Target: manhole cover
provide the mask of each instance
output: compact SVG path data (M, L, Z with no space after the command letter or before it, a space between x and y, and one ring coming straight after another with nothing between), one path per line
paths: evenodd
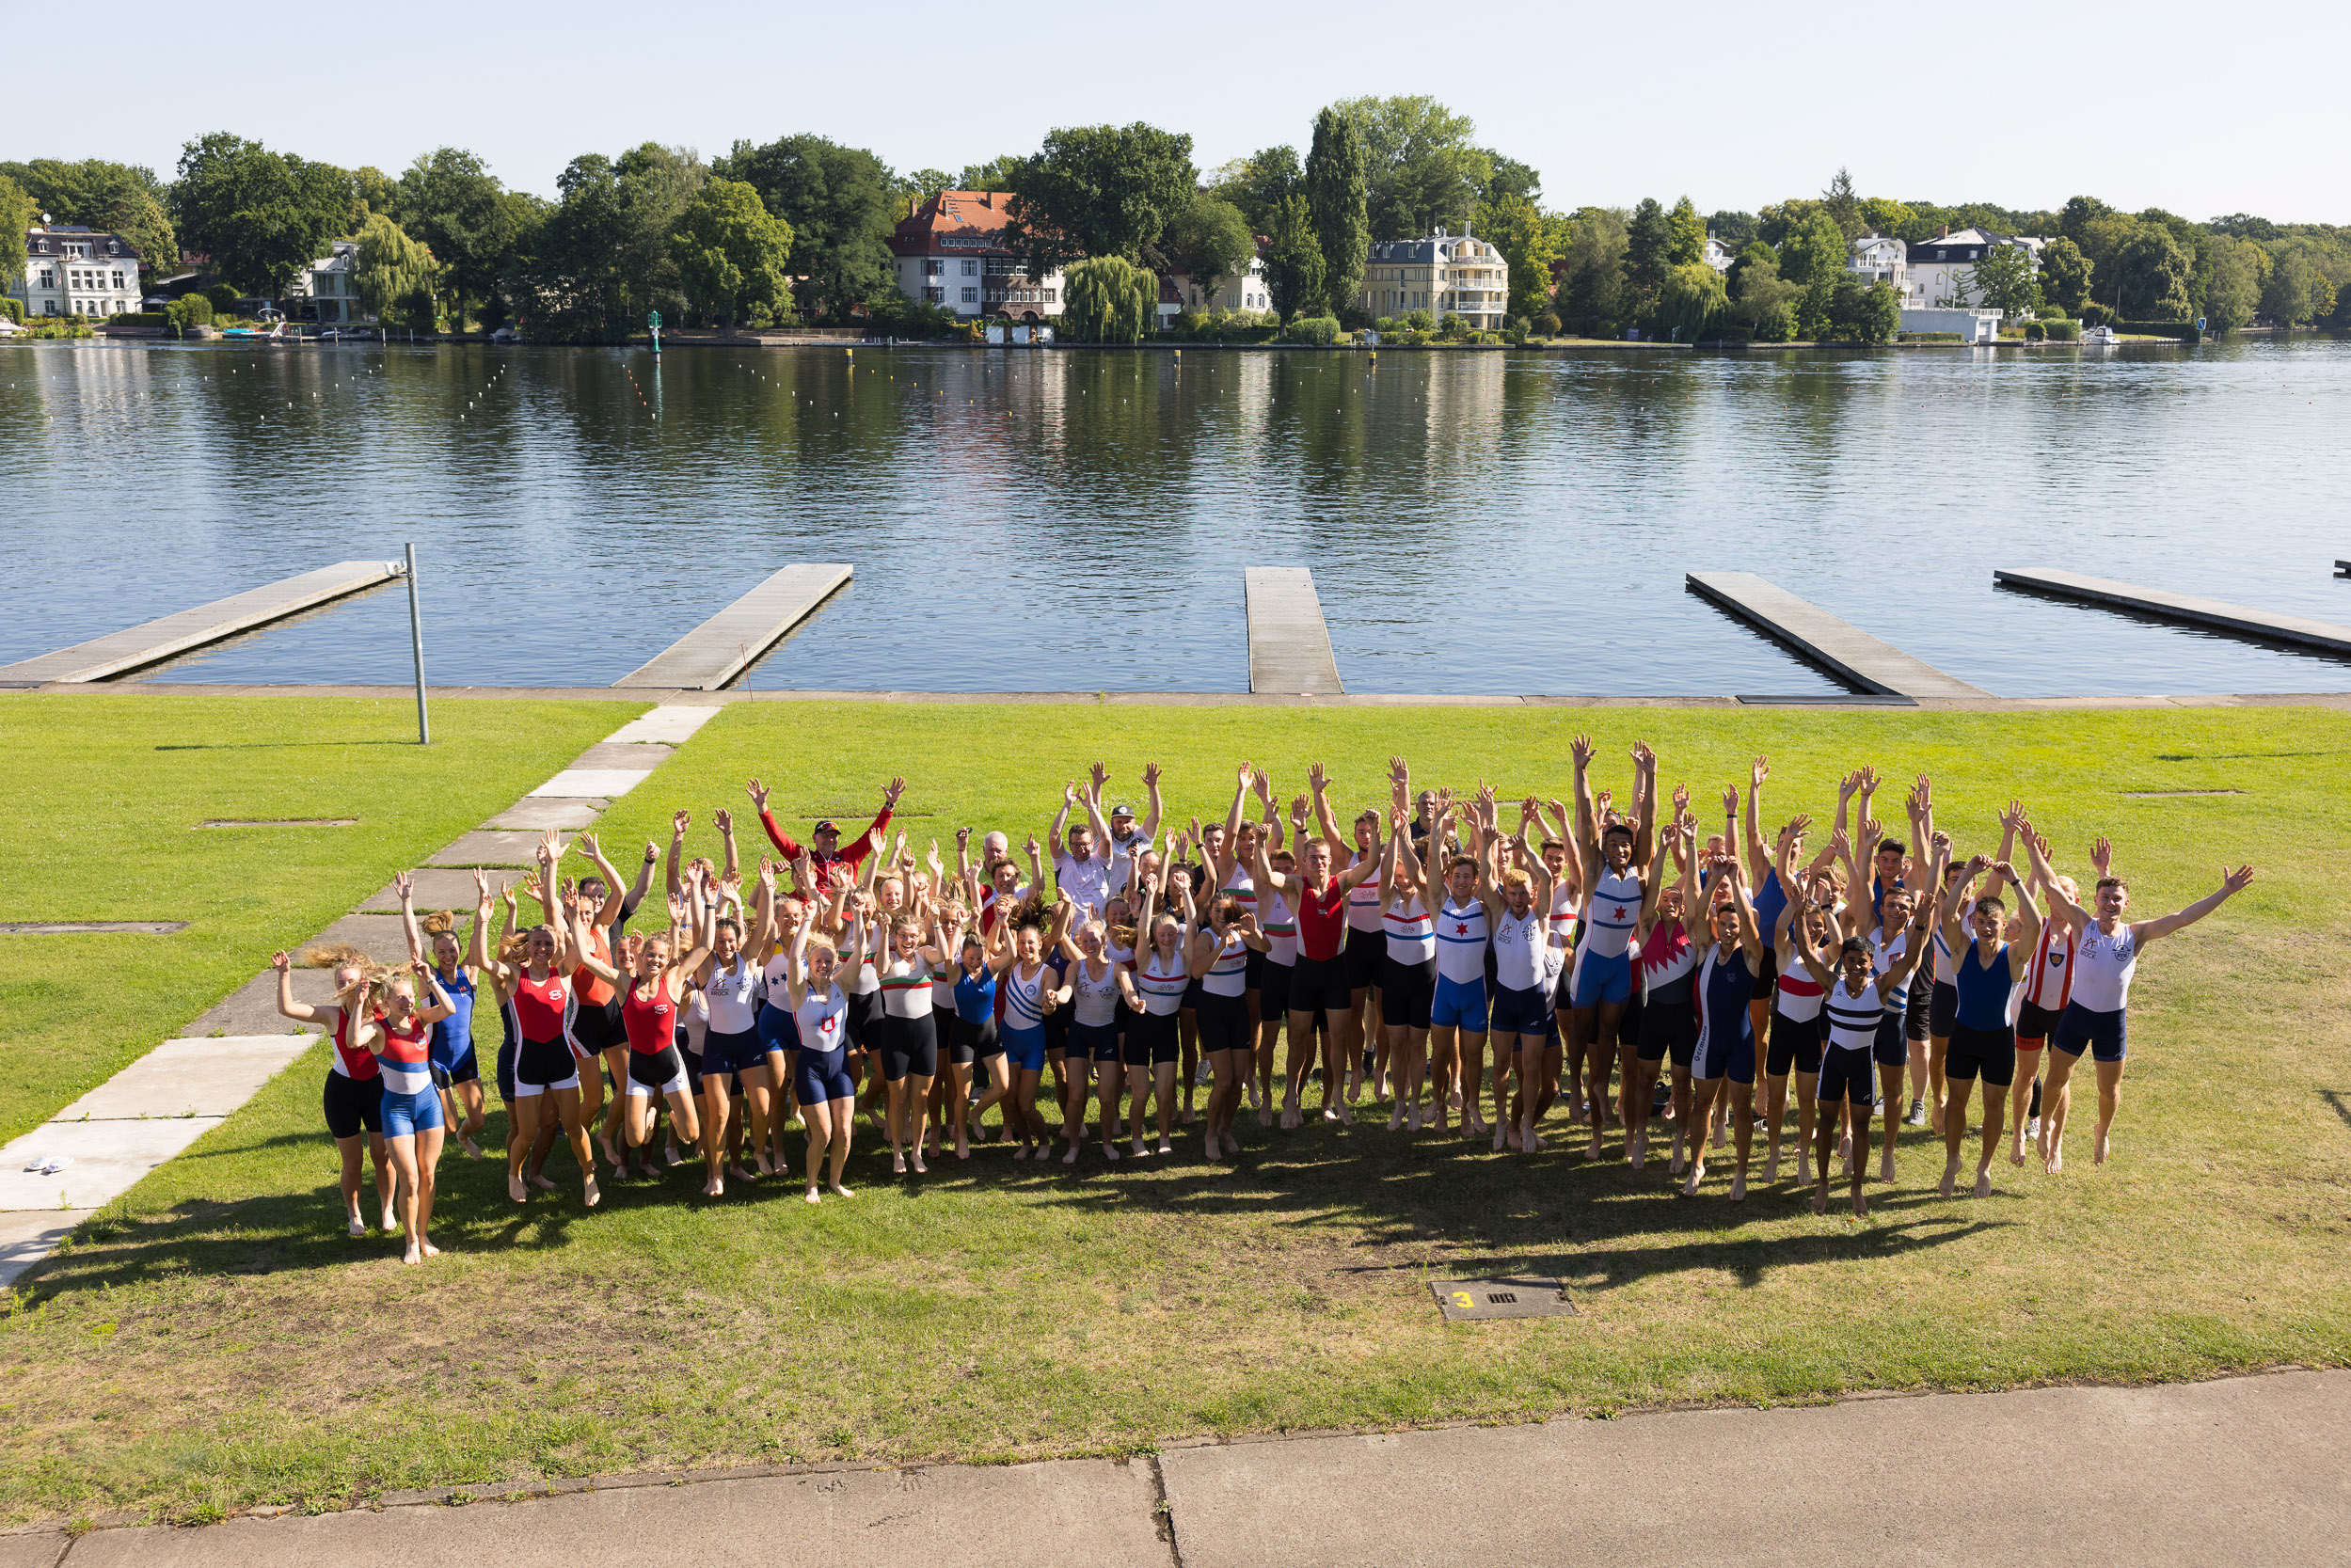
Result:
M337 818L320 819L209 819L195 825L200 829L232 829L285 826L290 827L342 827L357 825L357 819Z
M1446 1321L1482 1321L1497 1319L1575 1315L1575 1309L1560 1279L1551 1277L1520 1276L1517 1277L1429 1282L1431 1289Z
M2191 798L2238 796L2246 793L2239 789L2214 789L2210 790L2169 790L2120 792L2122 798L2137 799Z
M188 922L160 921L128 921L124 922L21 922L0 923L0 934L99 934L120 933L148 934L171 934L186 929Z

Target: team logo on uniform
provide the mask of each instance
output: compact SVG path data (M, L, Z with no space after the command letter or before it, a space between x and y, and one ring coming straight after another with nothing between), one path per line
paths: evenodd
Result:
M2065 957L2061 952L2052 951L2048 956L2048 964L2054 968L2062 968L2065 962Z

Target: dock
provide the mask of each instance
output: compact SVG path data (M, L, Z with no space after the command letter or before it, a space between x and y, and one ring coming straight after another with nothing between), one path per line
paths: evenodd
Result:
M1949 675L1752 573L1688 573L1688 588L1798 655L1871 695L1912 698L1983 698L1992 694Z
M2281 642L2340 655L2351 655L2351 626L2275 612L2057 569L1994 570L1995 582L2002 586L2105 605L2160 619L2212 627L2264 641Z
M1253 566L1245 569L1250 692L1325 696L1343 695L1322 610L1309 569Z
M0 685L103 682L314 607L403 577L403 562L352 561L326 566L45 655L0 667Z
M711 690L723 688L853 577L851 565L834 563L796 563L781 569L632 673L612 683L613 687Z

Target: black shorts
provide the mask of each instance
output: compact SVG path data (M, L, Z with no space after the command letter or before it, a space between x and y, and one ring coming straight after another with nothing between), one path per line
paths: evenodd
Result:
M516 1083L542 1085L559 1084L580 1077L580 1065L567 1043L562 1040L534 1041L525 1038L518 1047L516 1059L515 1077Z
M883 1079L896 1082L911 1076L936 1077L938 1062L937 1032L930 1017L902 1018L885 1015L879 1024L879 1047Z
M1842 1100L1866 1117L1867 1111L1875 1103L1876 1094L1869 1053L1858 1049L1832 1048L1826 1052L1818 1085L1820 1105L1829 1106Z
M1618 1041L1620 1049L1632 1049L1637 1053L1642 1035L1646 1007L1645 990L1639 978L1639 972L1636 967L1634 984L1630 997L1618 1017Z
M1179 1058L1178 1017L1176 1013L1153 1014L1136 1014L1121 1041L1121 1059L1126 1066L1136 1068L1151 1067L1162 1063L1174 1064Z
M1889 1011L1882 1015L1872 1050L1872 1057L1878 1066L1890 1068L1905 1066L1908 1062L1910 1046L1925 1039L1923 1035L1909 1035L1903 1019Z
M1976 1030L1955 1023L1945 1052L1945 1078L1970 1082L1980 1075L1985 1084L2005 1088L2013 1085L2016 1068L2016 1037L2014 1031L2005 1026L1992 1030Z
M1056 1006L1053 1011L1044 1015L1041 1025L1049 1056L1066 1053L1072 1016L1072 1008ZM1059 983L1057 977L1054 984L1056 990Z
M1775 951L1767 945L1762 949L1763 957L1761 970L1755 977L1750 998L1757 1000L1771 998L1776 990L1776 980L1779 973Z
M1805 1074L1818 1074L1821 1068L1825 1013L1802 1022L1790 1018L1775 1007L1770 1018L1770 1034L1766 1060L1766 1076L1787 1076L1791 1069Z
M1247 947L1245 951L1245 990L1262 990L1263 974L1266 960L1266 955L1254 947Z
M331 1069L326 1078L323 1098L325 1116L331 1135L339 1140L358 1136L362 1132L380 1132L383 1083L380 1076L359 1080Z
M1267 957L1257 977L1261 998L1260 1005L1261 1018L1265 1021L1279 1021L1290 1005L1294 966L1276 962Z
M2030 1049L2040 1049L2056 1029L2062 1011L2054 1011L2028 1002L2022 1004L2014 1033L2020 1048L2025 1048L2025 1042L2031 1042Z
M430 1066L428 1069L436 1088L448 1091L455 1085L479 1081L480 1077L477 1054L473 1048L469 1047L447 1068L437 1065Z
M1914 975L1910 983L1902 1024L1903 1033L1908 1041L1924 1042L1930 1038L1930 1006L1928 998L1928 988Z
M1180 1004L1180 1009L1197 1010L1201 1004L1201 1000L1206 993L1201 979L1195 977L1188 980Z
M1286 1011L1344 1013L1353 1004L1344 956L1323 959L1311 958L1302 955L1292 970Z
M1669 1053L1675 1065L1687 1069L1692 1063L1699 1031L1693 1004L1688 1000L1660 1000L1644 1005L1641 1032L1636 1048L1638 1058L1645 1062L1661 1062Z
M510 1033L499 1048L496 1065L497 1084L501 1101L511 1103L516 1098L516 1068L519 1043Z
M1253 1050L1254 1043L1248 1022L1246 995L1226 996L1205 991L1196 1013L1199 1050L1207 1053Z
M850 1049L860 1051L872 1049L877 1032L876 1024L885 1015L882 990L862 994L852 993L848 996L845 1016L845 1032Z
M1402 1027L1425 1031L1429 1026L1438 963L1433 955L1423 961L1407 963L1390 956L1383 959L1380 987L1382 1022L1390 1027Z
M650 1055L630 1049L627 1069L628 1081L658 1095L687 1079L683 1053L673 1044Z
M609 1003L598 1005L580 999L574 1008L570 1030L580 1048L599 1057L606 1050L627 1046L627 1034L620 1018L621 998L616 994Z
M1929 1006L1929 1032L1931 1037L1948 1039L1957 1025L1958 993L1954 984L1938 980L1932 984Z
M1346 982L1351 990L1368 989L1378 985L1386 955L1387 941L1385 930L1361 930L1349 926L1342 956Z
M995 1020L992 1016L975 1023L959 1017L953 1021L948 1060L955 1065L970 1065L979 1058L1001 1054L1004 1050Z

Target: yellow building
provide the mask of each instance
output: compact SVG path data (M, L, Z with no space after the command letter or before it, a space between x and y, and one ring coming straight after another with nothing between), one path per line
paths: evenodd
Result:
M1417 309L1426 309L1440 324L1447 315L1457 315L1476 330L1499 330L1507 324L1508 267L1498 247L1470 234L1466 225L1462 236L1451 236L1442 226L1422 240L1375 242L1370 246L1360 298L1361 307L1372 318L1403 317Z

